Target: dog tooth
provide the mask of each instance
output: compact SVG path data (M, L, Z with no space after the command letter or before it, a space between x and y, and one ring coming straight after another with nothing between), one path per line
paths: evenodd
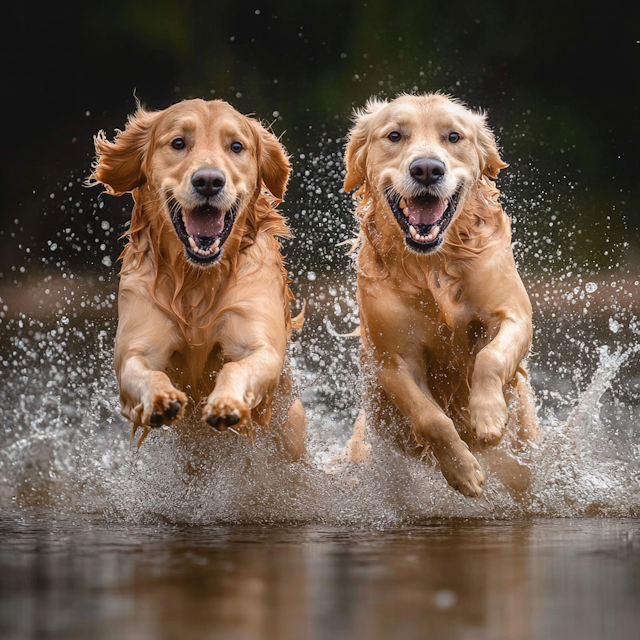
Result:
M217 250L220 245L220 238L219 238L211 245L210 250L212 252Z
M427 240L430 241L434 240L437 236L440 230L440 226L437 226L433 227L428 235L428 236Z
M413 225L409 225L409 230L411 235L415 240L419 235Z
M191 248L192 249L196 249L197 247L197 246L193 238L194 237L189 236L188 241Z
M404 198L401 198L399 202L399 207L404 210L407 206L407 204Z

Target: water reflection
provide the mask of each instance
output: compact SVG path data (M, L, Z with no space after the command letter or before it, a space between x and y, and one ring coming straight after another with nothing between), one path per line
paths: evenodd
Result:
M3 638L231 638L235 639L480 638L633 638L640 624L637 606L640 580L640 522L622 520L557 520L514 522L449 521L413 527L375 531L310 525L301 527L145 527L109 524L88 518L59 523L4 516L0 526L0 630Z

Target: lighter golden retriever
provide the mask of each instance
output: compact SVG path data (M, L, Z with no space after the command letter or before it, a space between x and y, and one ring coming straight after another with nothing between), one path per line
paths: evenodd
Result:
M224 101L186 100L157 113L139 108L111 143L102 131L94 138L97 155L92 178L114 196L131 191L135 202L121 269L115 359L123 415L133 422L132 440L139 426L143 428L140 444L151 428L177 424L183 419L189 398L202 403L202 421L217 430L254 435L253 425L268 426L275 394L285 403L292 393L287 374L282 372L292 321L288 305L291 299L277 237L288 235L288 227L273 206L282 199L291 168L280 142L256 120L243 116ZM281 443L297 459L303 451L304 414L299 400L294 401L281 425Z
M378 400L367 407L367 420L406 451L424 454L427 446L433 452L448 483L466 496L477 497L483 493L484 473L471 451L499 443L508 423L515 442L535 437L537 427L534 402L523 365L532 340L531 304L515 265L512 249L510 221L497 200L499 193L492 181L505 166L484 116L443 95L402 96L390 102L373 98L355 116L346 151L345 191L357 189L356 214L361 224L358 260L358 297L361 325L363 372L375 371ZM353 459L362 454L363 424L359 420L350 444Z

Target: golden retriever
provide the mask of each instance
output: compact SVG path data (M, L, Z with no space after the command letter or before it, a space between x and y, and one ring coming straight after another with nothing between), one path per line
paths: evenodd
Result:
M367 420L405 450L423 455L430 446L448 483L466 496L480 497L485 475L471 451L499 443L508 422L515 442L535 436L537 427L534 402L523 365L532 341L531 303L516 269L512 251L510 220L497 201L499 193L493 181L504 164L484 116L439 93L420 96L403 95L390 102L373 98L355 115L346 150L344 190L356 192L356 213L361 225L357 272L363 370L375 372L379 400L368 408ZM350 446L353 459L362 458L363 423L358 421Z
M293 323L289 309L291 295L277 237L288 235L287 224L273 206L283 198L291 167L281 143L257 121L240 114L226 102L187 100L155 113L140 107L111 143L102 131L95 137L96 159L90 183L104 185L111 195L133 192L134 206L120 276L115 361L123 415L133 422L132 440L139 426L143 428L138 447L152 428L178 423L184 416L189 397L203 404L202 421L219 431L228 430L254 436L253 423L267 427L276 391L286 402L291 393L291 384L283 368L286 347ZM303 452L305 418L299 399L289 408L288 423L282 425L282 444L295 459Z

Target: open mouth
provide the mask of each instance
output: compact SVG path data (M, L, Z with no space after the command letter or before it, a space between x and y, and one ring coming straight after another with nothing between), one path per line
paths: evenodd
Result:
M449 198L444 200L427 192L413 198L405 198L390 188L387 192L387 199L394 215L405 235L405 242L410 248L420 252L429 252L439 247L443 242L444 232L455 214L459 198L459 190Z
M231 232L237 213L239 200L227 211L205 204L189 210L175 203L171 208L171 219L177 234L184 245L186 257L192 262L201 265L212 263L216 261L221 257L223 245Z

